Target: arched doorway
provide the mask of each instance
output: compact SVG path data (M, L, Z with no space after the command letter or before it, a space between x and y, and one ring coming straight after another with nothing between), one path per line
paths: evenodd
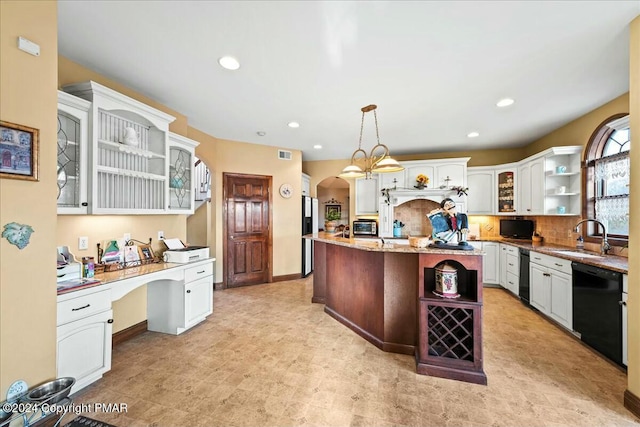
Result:
M350 186L349 182L339 177L328 177L318 183L317 188L317 195L319 207L318 217L318 222L320 230L324 231L324 225L326 216L328 212L339 212L340 216L337 221L339 225L349 225L350 219L350 213L349 209L350 203L350 199L349 194Z

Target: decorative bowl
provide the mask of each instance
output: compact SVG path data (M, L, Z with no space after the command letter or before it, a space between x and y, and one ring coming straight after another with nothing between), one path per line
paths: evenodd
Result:
M409 237L409 244L411 247L422 248L426 248L430 243L430 239L427 237Z
M29 391L26 397L26 400L34 402L53 404L61 401L69 395L71 389L75 382L75 378L71 377L62 377L43 384Z

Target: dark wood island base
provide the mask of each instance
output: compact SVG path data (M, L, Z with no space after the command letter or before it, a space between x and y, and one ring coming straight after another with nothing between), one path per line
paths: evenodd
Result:
M327 236L321 234L304 236L314 240L313 303L324 303L326 313L383 351L416 356L416 373L487 385L487 379L482 367L482 251L459 251L410 247L402 244L381 244L376 240L365 241ZM446 299L435 295L435 268L445 262L457 268L459 299Z

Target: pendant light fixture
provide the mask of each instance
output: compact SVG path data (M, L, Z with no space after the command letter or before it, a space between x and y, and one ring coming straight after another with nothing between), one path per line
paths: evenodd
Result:
M396 172L404 170L404 167L400 165L397 161L390 157L389 148L385 145L380 143L376 110L377 106L372 104L361 108L362 116L359 142L358 149L353 152L350 165L344 168L342 172L339 176L345 178L352 178L363 177L370 178L372 173L377 173ZM373 147L368 155L362 148L362 139L365 113L373 111L374 115L377 144Z

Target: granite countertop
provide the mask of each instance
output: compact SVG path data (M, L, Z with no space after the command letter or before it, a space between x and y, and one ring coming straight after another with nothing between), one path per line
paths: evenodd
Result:
M527 240L500 238L484 238L475 240L479 242L488 241L503 243L544 254L602 268L628 274L628 258L614 255L600 255L600 253L586 250L577 250L576 248L541 242L539 243ZM558 251L568 251L572 253L564 253ZM577 254L585 254L581 257Z
M601 256L598 252L574 249L576 248L542 242L538 243L530 240L500 238L483 238L469 241L473 242L495 242L508 244L516 247L530 250L548 255L627 274L628 270L628 258L614 255ZM321 232L316 235L307 235L303 237L319 241L366 250L375 251L418 253L445 253L461 255L465 254L470 255L485 254L480 250L467 251L457 250L447 250L431 248L416 248L409 246L406 242L408 236L401 238L384 238L384 247L379 237L345 238L339 237L339 233L331 233ZM569 251L569 253L558 251Z
M427 253L440 254L463 255L483 255L484 251L476 249L470 250L454 250L434 248L421 248L413 247L406 243L406 239L390 238L384 238L384 244L382 244L382 239L369 237L359 238L345 238L337 236L333 233L319 232L320 233L306 235L302 237L317 241L369 251L407 253Z

